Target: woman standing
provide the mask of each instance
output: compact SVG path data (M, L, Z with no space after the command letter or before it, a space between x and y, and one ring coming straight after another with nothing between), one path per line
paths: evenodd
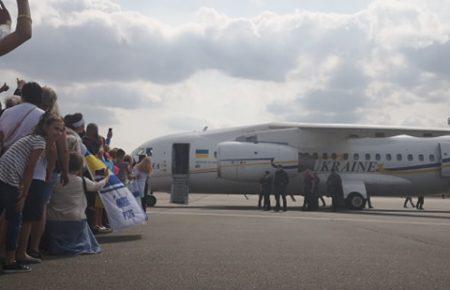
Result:
M138 163L134 167L131 174L131 180L128 187L133 194L137 200L139 204L141 204L144 211L146 211L145 190L146 183L152 172L151 158L145 157Z

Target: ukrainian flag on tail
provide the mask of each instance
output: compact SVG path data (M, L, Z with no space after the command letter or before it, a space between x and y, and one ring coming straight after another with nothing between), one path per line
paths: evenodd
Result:
M102 179L103 177L98 175L98 173L108 171L109 173L109 180L105 186L100 192L100 197L107 213L112 230L120 230L132 226L145 223L147 216L130 191L106 166L104 163L95 156L89 152L85 153L85 158L89 170L96 180Z

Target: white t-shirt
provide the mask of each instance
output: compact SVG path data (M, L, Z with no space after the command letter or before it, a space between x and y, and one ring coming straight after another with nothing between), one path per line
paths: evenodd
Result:
M68 184L64 186L58 183L55 187L47 209L47 214L48 220L69 221L77 221L86 219L85 213L87 206L87 202L84 190L83 182L81 177L69 173L69 180ZM98 182L94 182L86 178L85 179L87 192L92 192L101 190L106 184L107 180L106 178Z
M46 112L34 105L29 103L23 103L6 109L0 117L0 131L2 131L7 139L4 140L4 144L5 148L8 148L18 140L27 135L31 134L41 117ZM47 161L44 153L38 161L33 174L33 179L42 180L46 180L46 173ZM11 135L12 131L16 128L19 122L21 123L15 132ZM29 111L30 113L25 117L25 116Z
M144 192L147 179L149 175L146 173L141 171L137 168L135 166L132 171L132 176L134 177L129 184L128 188L129 188L134 195L136 191L139 192L139 195L142 199L145 195L145 192Z

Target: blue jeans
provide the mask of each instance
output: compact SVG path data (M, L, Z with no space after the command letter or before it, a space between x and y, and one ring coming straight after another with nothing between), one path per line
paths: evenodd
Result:
M7 222L6 241L6 251L12 251L16 250L17 246L19 232L21 227L22 219L22 212L17 212L15 208L19 195L19 188L15 187L0 181L0 214L5 209L5 217Z

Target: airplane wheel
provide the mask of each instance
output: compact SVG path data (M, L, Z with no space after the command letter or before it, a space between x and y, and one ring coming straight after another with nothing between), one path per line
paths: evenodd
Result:
M152 207L154 207L156 205L157 201L156 197L153 195L148 195L146 199L147 206Z
M365 207L365 203L366 201L363 196L359 193L357 192L353 192L346 198L348 208L356 210L361 210Z

